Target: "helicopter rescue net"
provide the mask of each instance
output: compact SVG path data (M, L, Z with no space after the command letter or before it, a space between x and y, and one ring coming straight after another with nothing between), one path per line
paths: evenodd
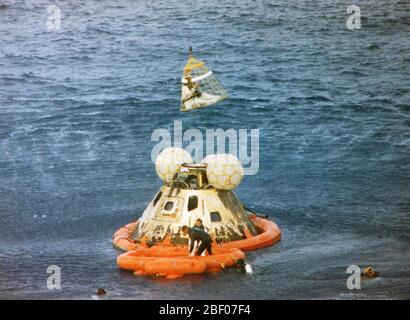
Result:
M183 72L181 96L181 111L186 111L212 105L228 98L228 94L215 78L212 71L208 69L202 61L198 60L191 55L190 56L187 63L184 68Z

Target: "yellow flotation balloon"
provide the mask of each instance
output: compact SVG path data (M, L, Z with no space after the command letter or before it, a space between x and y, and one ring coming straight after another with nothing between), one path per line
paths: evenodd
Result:
M171 147L163 150L158 156L156 160L156 171L161 180L167 183L171 181L174 175L178 172L180 168L183 163L191 163L192 159L191 155L185 150L181 148L177 147Z
M240 184L242 180L244 175L244 171L241 163L239 159L235 156L231 154L214 154L208 156L204 158L202 162L207 164L207 175L209 184L213 186L218 189L231 190L235 188Z

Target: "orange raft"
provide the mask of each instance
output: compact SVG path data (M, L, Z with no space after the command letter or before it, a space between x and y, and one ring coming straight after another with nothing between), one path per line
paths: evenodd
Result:
M246 239L224 243L222 248L213 245L213 255L188 257L188 248L185 246L176 246L171 244L168 237L161 244L149 248L144 242L140 243L136 243L131 237L132 232L139 222L137 221L129 224L119 229L113 236L113 243L115 247L127 252L120 255L117 259L117 263L120 268L126 270L132 270L137 275L153 275L164 276L169 279L175 279L181 277L185 274L195 274L207 272L218 272L225 268L233 266L241 259L245 258L244 251L249 251L272 245L281 239L281 232L275 223L269 220L258 217L255 215L250 215L250 219L260 232L257 236L253 236L249 233L246 233Z
M223 248L236 248L245 251L251 251L272 245L280 240L281 236L281 232L275 223L269 220L258 217L255 215L251 215L250 219L253 223L261 232L260 234L253 236L247 232L246 237L248 238L241 240L223 243ZM124 251L130 251L148 247L143 243L137 243L131 238L131 234L138 223L138 220L121 228L113 235L113 245L117 248ZM161 244L166 246L170 244L168 239Z
M185 274L196 274L208 272L218 272L225 268L234 266L238 260L245 258L245 254L240 250L235 248L225 248L213 247L213 255L187 257L188 251L187 247L169 246L155 246L150 248L141 248L121 254L117 259L117 264L121 269L132 270L137 275L151 275L164 276L168 279L175 279L181 277Z

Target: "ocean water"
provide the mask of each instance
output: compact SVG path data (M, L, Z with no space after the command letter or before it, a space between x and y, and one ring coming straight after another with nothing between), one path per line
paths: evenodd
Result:
M94 299L97 288L104 287L108 292L105 299L399 299L410 298L410 4L406 1L353 1L361 8L361 29L352 31L346 27L348 1L216 0L188 3L175 0L63 1L0 1L0 299ZM253 276L230 272L213 275L187 276L175 281L134 276L117 268L115 260L119 253L111 246L111 236L121 226L136 219L161 185L151 161L151 151L157 142L151 140L152 131L159 128L173 129L174 120L181 120L184 128L260 129L259 173L245 178L235 192L246 205L270 216L283 231L282 241L274 246L247 254L247 258L254 270ZM230 99L216 106L189 113L179 113L180 77L190 44L198 58L205 60L230 94ZM381 273L378 279L362 281L362 290L347 290L347 266L374 266ZM50 264L61 267L62 290L47 290L47 268ZM54 2L61 10L61 30L49 30L47 7Z

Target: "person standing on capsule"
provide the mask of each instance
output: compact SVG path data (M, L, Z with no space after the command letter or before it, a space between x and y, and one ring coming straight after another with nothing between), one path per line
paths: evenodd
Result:
M205 229L204 225L203 224L201 219L199 218L198 218L195 223L194 227L197 228L198 228L204 231Z
M200 241L200 244L195 254L200 257L205 250L207 251L209 255L212 255L212 249L211 247L212 239L209 234L202 229L197 227L189 228L189 227L185 225L183 226L182 226L181 230L184 236L189 235L190 239L190 246L189 251L191 254L194 249L194 245L195 241Z

